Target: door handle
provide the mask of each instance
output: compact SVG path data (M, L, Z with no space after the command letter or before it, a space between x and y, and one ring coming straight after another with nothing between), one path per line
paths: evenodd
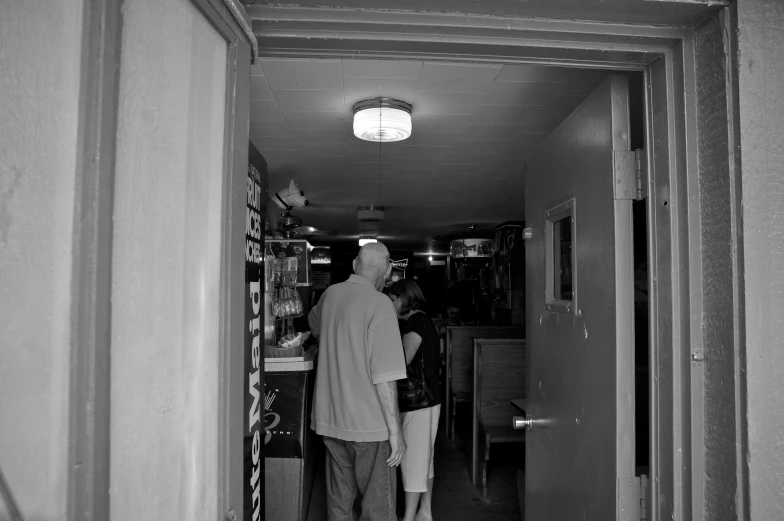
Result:
M530 415L524 412L523 411L523 416L514 416L512 424L514 430L520 430L524 429L529 432L533 427L534 421Z

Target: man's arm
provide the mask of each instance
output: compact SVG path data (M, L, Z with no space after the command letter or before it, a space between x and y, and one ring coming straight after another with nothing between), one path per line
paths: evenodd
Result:
M391 381L374 385L389 432L389 440L391 448L391 455L386 461L389 467L393 467L398 466L402 460L406 450L406 445L402 435L400 424L397 399L397 390L396 381Z
M314 337L318 339L320 335L321 320L322 304L324 300L324 295L323 293L317 304L311 310L308 316L308 321L311 332Z

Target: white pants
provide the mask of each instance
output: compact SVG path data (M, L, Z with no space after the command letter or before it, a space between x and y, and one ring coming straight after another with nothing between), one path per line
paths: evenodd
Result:
M434 477L434 466L433 461L435 441L438 427L441 405L434 406L409 412L402 413L402 429L404 440L408 447L401 463L403 486L405 492L427 492L427 480Z

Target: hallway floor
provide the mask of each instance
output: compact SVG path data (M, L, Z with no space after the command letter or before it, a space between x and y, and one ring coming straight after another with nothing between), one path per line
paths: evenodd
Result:
M517 469L522 468L524 448L522 445L501 445L492 447L489 475L488 501L483 501L480 491L470 482L470 439L459 434L464 433L470 436L470 425L458 425L458 434L452 443L440 430L436 441L434 490L433 495L433 521L520 521L521 517L517 489ZM306 521L326 521L323 459L316 475L311 503ZM402 486L399 480L398 489L398 516L402 518L404 506L402 494Z

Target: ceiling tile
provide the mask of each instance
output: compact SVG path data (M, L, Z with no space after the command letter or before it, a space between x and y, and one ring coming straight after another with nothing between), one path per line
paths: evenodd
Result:
M435 168L439 168L443 162L443 158L435 157L401 157L399 156L395 158L395 165L403 167L414 167Z
M274 100L272 92L270 89L264 76L251 76L251 88L250 97L251 101L258 100Z
M275 101L250 101L250 121L283 121L283 118L279 109Z
M585 98L584 96L576 96L556 95L539 111L538 115L543 116L553 116L562 118L565 118L575 110Z
M422 61L371 60L365 60L343 59L343 77L346 78L418 78L423 65Z
M273 89L273 94L280 110L285 111L312 112L339 112L344 110L343 90L277 90Z
M353 164L372 163L383 163L394 164L395 154L380 152L368 152L353 150L348 152L348 161Z
M525 123L525 121L534 116L539 112L541 106L526 106L518 105L514 106L492 105L480 105L476 110L472 118L472 123L480 125L494 125L498 126L521 125Z
M558 92L563 88L564 83L548 82L495 82L488 91L482 103L484 105L543 105Z
M515 64L503 66L503 70L498 75L495 81L502 82L565 82L571 79L575 73L575 69L571 68L555 67L532 65Z
M260 151L267 150L297 150L296 142L290 137L268 137L256 136L254 143Z
M418 89L424 91L433 91L451 93L485 93L503 67L502 65L453 64L445 63L425 62L419 77Z
M488 169L493 168L493 163L501 159L501 156L497 154L484 154L471 151L457 152L453 150L445 159L443 166L452 165L477 165Z
M434 114L423 114L416 111L412 113L412 135L417 132L461 132L471 119L471 115Z
M295 150L267 150L259 148L260 151L267 162L289 162L297 159L299 153Z
M289 89L300 90L333 89L342 89L343 83L341 61L335 60L279 59L260 59L262 69L272 91Z
M467 139L461 135L459 139L455 139L453 145L453 149L476 153L504 154L513 143L505 139L483 139L471 138Z
M260 136L283 137L290 137L290 133L284 121L252 121L250 124L250 136Z
M357 138L348 132L338 131L329 131L309 129L290 129L291 136L296 139L300 145L309 145L307 144L320 145L345 146L352 144Z
M485 94L471 93L446 93L418 91L412 94L412 98L410 102L413 105L412 112L419 114L440 114L463 115L469 115L473 114L476 108L483 100Z
M347 123L344 112L300 112L284 111L282 116L290 129L332 130L345 131Z
M300 157L304 159L314 157L331 157L346 158L347 155L345 151L342 147L337 147L326 145L307 144L309 145L299 145L298 150Z
M444 158L451 151L451 147L416 146L403 146L398 157L403 158Z
M398 165L394 168L384 172L384 177L391 179L403 179L420 180L424 179L427 183L436 182L438 181L434 178L438 172L438 167L424 167L418 166L404 167Z
M475 139L482 141L485 140L509 140L515 132L520 131L520 129L509 126L488 125L468 124L464 128L460 135L460 139L470 140Z
M411 136L401 143L404 145L411 146L415 145L426 146L452 146L457 138L460 137L458 133L454 132L430 132L419 130L417 127L417 130L412 132Z

